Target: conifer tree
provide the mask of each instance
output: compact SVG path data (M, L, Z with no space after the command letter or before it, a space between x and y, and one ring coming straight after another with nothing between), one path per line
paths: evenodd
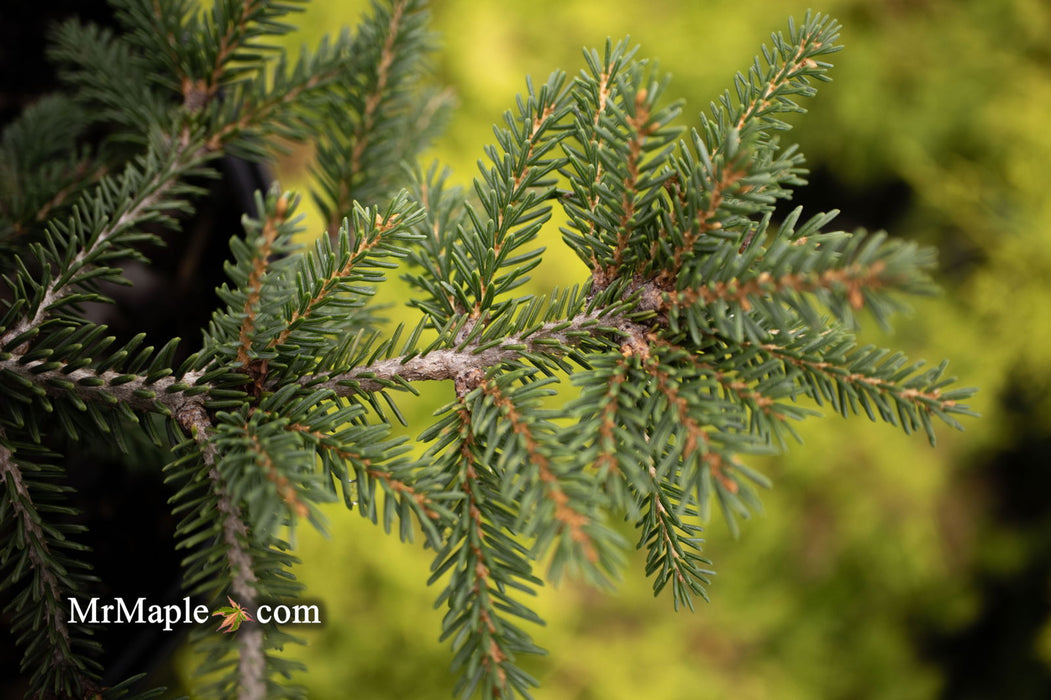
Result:
M654 590L691 609L712 574L701 550L700 523L715 502L731 529L754 509L766 477L747 467L748 457L785 448L795 423L822 405L935 437L934 418L956 427L969 390L950 387L943 362L931 368L888 349L858 345L853 332L864 315L886 326L906 295L930 293L934 251L881 234L830 230L836 212L807 213L781 206L804 181L803 156L780 137L829 71L840 27L819 13L790 24L696 121L663 98L668 79L624 41L585 52L582 71L531 82L501 123L470 190L452 186L447 171L415 163L449 106L423 79L430 43L423 0L376 0L361 25L291 59L274 45L302 0L218 0L206 11L191 1L113 0L122 32L70 22L55 29L51 56L62 66L66 90L36 103L5 131L0 149L0 398L0 553L7 607L33 697L88 697L103 690L91 628L68 621L69 601L90 589L92 557L70 517L68 474L47 437L57 431L67 445L100 439L130 451L148 439L172 489L185 594L218 607L230 599L248 611L263 600L294 600L301 594L287 533L305 523L323 527L319 506L335 499L406 540L421 537L434 554L431 583L445 615L439 635L451 645L458 697L525 697L535 684L519 662L538 650L528 631L540 619L527 601L534 589L567 573L605 587L620 570L627 546L616 524L633 523ZM257 209L231 237L221 301L200 337L147 346L141 334L121 343L86 311L128 282L127 263L149 264L148 247L194 212L221 156L263 160L288 140L316 143L315 198L329 229L300 251L298 197L276 190L257 194ZM247 620L232 634L197 627L202 697L294 697L297 667L281 656L288 629ZM563 241L589 268L587 280L537 296L523 288L544 253L535 240L558 208L564 213ZM414 426L419 450L390 434L418 382L444 382L449 400L429 425ZM412 283L416 324L389 330L369 301L392 269ZM128 682L106 691L106 697L154 695ZM567 385L576 392L570 401L551 400Z

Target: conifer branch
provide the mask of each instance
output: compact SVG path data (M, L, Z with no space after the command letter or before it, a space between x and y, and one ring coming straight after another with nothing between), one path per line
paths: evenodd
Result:
M448 98L439 92L427 95L419 89L420 76L425 72L424 61L430 42L425 26L427 13L421 0L396 0L385 3L373 3L373 14L363 22L354 40L353 65L354 79L337 86L339 98L325 109L331 120L317 146L316 174L322 190L314 195L331 236L337 234L342 217L353 209L355 202L374 202L389 198L404 182L404 171L400 169L401 160L412 161L427 137L442 120L441 116L448 104Z
M684 496L676 486L659 481L655 468L651 465L648 470L650 488L639 494L643 514L639 526L642 531L638 545L649 547L645 574L654 576L654 595L658 594L671 582L675 610L684 605L693 611L693 598L698 595L707 600L706 586L710 584L709 576L715 573L707 568L711 562L699 555L702 540L698 536L702 529L688 520L698 516L694 509L681 507ZM672 503L673 498L680 500L679 504Z
M89 158L75 165L70 176L74 181L54 193L52 197L41 206L34 217L36 223L46 222L51 216L53 211L60 209L70 200L73 195L80 193L85 185L93 185L109 173L109 167L103 164L95 164ZM16 234L25 233L26 229L16 226Z
M433 350L424 354L394 357L353 369L348 372L332 375L319 384L314 377L303 378L302 383L330 390L341 396L348 396L363 392L378 391L405 382L451 380L472 371L497 367L503 363L521 358L523 354L564 356L587 339L602 339L616 332L617 318L605 315L602 310L593 310L578 315L566 321L547 322L527 334L508 336L482 346L477 343L462 343L459 347Z
M293 111L305 98L318 92L346 69L338 63L327 68L292 79L280 89L259 97L248 97L240 104L237 115L223 123L210 137L206 143L208 150L219 151L228 143L263 126L280 125L289 136L295 133L290 127L298 120Z
M304 517L308 515L309 511L297 492L285 475L281 474L273 458L266 450L256 436L249 434L250 448L259 466L263 472L267 480L271 482L279 497L284 503L292 514L299 517ZM246 424L244 429L251 427Z
M952 414L976 415L959 400L971 394L969 390L942 391L953 380L944 378L945 363L922 372L923 362L907 364L904 355L869 346L858 348L851 342L834 334L827 334L816 342L804 338L792 339L784 345L777 343L765 343L759 346L763 354L780 362L790 371L797 373L801 390L819 404L827 400L840 415L864 411L871 420L880 419L893 425L898 425L908 433L923 428L933 445L934 433L930 418L935 416L954 427L961 427ZM813 351L815 345L826 350L820 354Z
M256 324L256 316L262 295L263 277L266 274L279 232L279 224L285 220L288 210L288 200L282 197L278 202L272 215L266 215L251 266L251 271L248 279L243 311L243 319L238 337L237 362L247 367L250 357L251 346Z
M19 117L5 127L0 142L0 189L5 193L0 199L0 246L13 248L14 241L4 241L39 232L41 225L61 214L68 203L108 173L109 166L95 149L86 148L77 142L83 137L88 111L81 108L76 101L66 96L52 95L38 100Z
M723 228L723 223L717 220L716 216L729 194L739 187L742 180L747 174L746 170L736 169L731 164L715 177L707 196L707 205L699 209L690 226L681 233L682 242L674 247L669 268L658 276L657 283L663 286L669 286L680 274L684 260L692 253L700 238L709 233ZM677 178L671 178L669 182L673 196L678 196L682 185Z
M184 19L188 11L187 2L167 4L160 0L150 0L149 10L144 12L142 6L145 3L127 2L125 10L128 14L137 13L139 17L149 17L151 31L147 35L155 38L154 46L161 48L169 66L181 83L189 83L189 76L185 69L179 49L179 37Z
M430 583L442 580L442 639L451 641L462 696L521 697L535 684L517 657L542 652L518 624L542 622L519 598L542 583L533 566L551 550L550 581L571 570L602 586L619 570L624 544L607 520L635 521L655 593L670 587L676 608L705 595L709 577L698 522L717 501L731 527L760 506L750 484L769 483L739 460L784 445L792 421L812 413L805 399L933 435L932 416L956 427L971 390L950 388L944 364L929 369L883 349L856 346L852 326L863 307L882 323L901 307L898 295L928 293L933 252L880 235L823 231L833 214L818 214L798 227L798 208L772 227L776 203L803 181L802 156L777 138L829 67L821 58L837 49L838 23L814 14L774 42L684 139L679 106L662 104L666 82L624 42L584 54L587 66L570 85L560 70L526 92L505 116L470 194L445 185L446 171L409 169L448 104L442 92L423 89L419 78L430 43L423 0L376 0L363 25L291 63L270 43L300 0L216 0L208 13L191 0L118 0L124 35L68 23L55 35L73 97L45 104L4 135L4 153L30 149L42 174L10 195L0 191L3 245L13 250L0 317L0 514L19 536L0 550L0 566L16 571L15 628L28 666L49 668L33 677L33 692L69 696L94 690L92 651L61 618L61 602L84 578L45 496L37 477L59 473L40 444L50 423L74 441L102 432L124 449L132 429L174 452L165 469L188 594L235 598L242 607L300 595L282 532L305 520L321 528L320 504L336 499L408 541L421 530L435 553ZM140 334L121 346L80 307L106 300L102 283L126 283L118 263L142 261L156 225L171 229L199 192L191 182L220 153L265 158L272 138L317 140L318 203L331 234L296 254L296 199L275 190L255 197L259 213L231 243L232 263L198 353L176 368L177 338L155 351ZM295 669L275 653L290 637L279 628L252 623L234 637L198 635L207 694L256 699L289 692L274 679ZM534 244L556 205L568 216L563 241L592 271L585 283L539 297L520 291L544 252ZM397 404L421 381L451 382L452 398L417 438L428 450L417 460L390 424L405 419ZM400 260L408 261L420 321L387 333L368 301ZM91 121L141 153L133 161L109 148L81 150L69 124ZM556 409L549 400L566 374L580 395ZM22 234L42 222L41 240ZM17 168L0 174L22 184ZM56 509L67 494L53 489Z
M734 127L740 131L753 119L771 119L770 114L782 111L792 103L789 97L793 89L807 94L806 76L822 75L829 66L820 64L814 57L826 53L838 51L839 47L831 44L838 34L838 26L820 21L820 16L817 21L805 24L801 31L796 31L794 22L790 22L790 42L795 45L794 52L765 82L759 94L753 87L751 100L741 110Z
M748 411L750 428L763 439L777 438L781 447L785 446L782 433L786 431L798 439L790 424L791 419L799 420L807 416L810 412L797 406L790 406L779 402L780 399L792 398L794 391L787 377L781 377L769 371L768 364L759 363L758 367L746 365L730 365L731 370L723 369L728 363L724 359L704 359L708 353L691 354L683 348L670 344L660 343L664 347L685 357L697 373L709 376L718 384L724 397L728 398Z
M560 446L553 437L553 426L538 417L542 415L536 404L540 396L548 394L543 380L529 381L524 387L513 387L513 380L532 378L533 371L523 369L495 378L482 379L479 388L507 422L507 438L502 441L501 455L496 464L505 481L517 482L511 492L513 498L531 506L523 508L518 518L523 535L537 538L533 551L542 552L553 539L557 551L548 575L556 583L566 561L586 572L592 581L609 585L600 567L612 568L614 542L598 519L599 506L604 504L604 499L595 499L589 483L581 487L580 476L567 469L560 455Z
M574 505L559 482L558 476L553 472L550 458L542 450L540 444L510 398L503 393L495 383L487 380L482 382L481 388L505 414L511 429L522 441L528 463L537 469L538 477L543 487L545 494L554 504L554 517L559 523L560 529L566 531L573 542L581 547L587 560L593 564L598 561L598 552L585 527L590 519Z
M468 556L464 567L474 600L468 609L468 615L477 620L470 632L479 639L476 655L480 657L480 675L487 686L485 692L493 696L503 695L508 683L508 677L504 665L510 658L500 639L500 630L497 626L495 606L491 600L491 569L495 562L489 563L483 548L486 538L482 516L474 486L477 474L469 467L467 474L459 486L468 503L471 531L469 535Z
M594 100L590 105L590 134L586 142L590 152L590 158L594 173L583 190L587 194L584 198L587 206L585 217L587 222L583 236L585 240L594 236L597 228L595 213L599 205L599 188L604 176L604 164L598 156L600 148L599 126L605 113L611 92L611 81L615 73L619 68L621 46L617 48L618 56L610 57L610 45L607 44L606 59L593 88ZM605 286L610 282L599 262L596 252L592 251L589 256L590 268L597 284L600 288ZM598 63L597 55L593 52L590 56L593 72Z
M256 587L257 578L252 565L252 559L247 547L243 544L248 534L238 506L230 500L224 489L223 481L213 465L207 472L217 499L221 522L222 535L232 576L231 587L239 603L249 609L254 609L258 603ZM266 666L261 627L248 625L238 637L238 700L261 700L266 697L265 670Z
M230 62L247 37L247 28L254 15L267 7L270 3L266 0L243 0L243 2L233 4L234 12L228 14L225 18L225 25L221 30L221 34L215 44L215 56L211 71L204 80L205 87L209 96L213 96L218 89L229 66ZM220 2L214 7L217 11L224 7L225 3Z
M16 379L22 386L38 395L71 398L84 403L91 403L107 406L125 406L133 411L173 416L188 406L200 406L206 399L208 391L214 387L209 383L197 383L204 373L200 371L190 371L179 378L165 376L152 381L138 374L110 370L98 371L89 367L79 367L67 362L30 359L18 352L0 353L0 370L6 377Z
M765 270L752 279L744 280L735 279L714 281L705 286L669 292L665 297L668 310L699 303L709 305L718 302L731 302L746 312L752 309L753 299L764 296L772 296L787 293L810 293L821 290L845 294L846 299L852 309L859 310L864 306L864 291L869 290L876 291L899 286L904 280L901 276L887 274L885 262L877 260L866 266L855 264L843 267L797 273L787 273L776 276Z
M650 110L647 102L648 92L643 88L638 90L635 97L634 114L628 117L627 124L629 134L628 155L625 164L626 177L622 185L624 193L621 202L622 212L617 231L618 241L615 262L620 263L619 256L627 245L627 241L631 233L629 227L634 216L636 203L631 196L636 190L645 142L655 129L649 122Z
M442 513L440 505L431 494L406 480L395 475L392 470L384 466L374 464L372 458L364 455L361 451L340 445L328 434L312 429L308 426L292 422L287 429L306 435L316 443L321 450L332 454L341 460L351 462L369 478L379 481L391 496L398 499L407 499L419 517L421 525L425 525L429 520L434 526L442 526L447 516Z
M526 551L508 536L509 516L495 497L499 490L489 468L478 460L479 445L474 437L472 404L484 379L484 372L474 370L458 377L456 383L457 399L446 429L453 436L453 445L449 452L449 488L456 490L464 496L454 507L455 519L445 545L435 558L431 583L450 570L450 579L436 604L447 604L449 609L442 621L442 640L452 638L455 653L454 667L465 667L466 673L459 681L458 692L468 695L480 690L486 697L505 697L516 693L524 695L537 682L515 665L516 654L539 652L526 634L507 618L515 616L534 622L540 621L535 614L509 596L514 589L528 593L538 580L531 574Z
M380 480L389 491L397 496L408 498L425 517L436 524L440 522L442 518L441 514L435 509L433 499L425 493L421 492L405 481L396 478L389 471L370 466L366 471L369 477ZM348 453L342 452L339 456L346 457Z
M617 359L612 370L608 375L604 384L599 409L599 421L596 433L596 454L594 460L595 469L600 476L605 476L607 482L614 476L624 477L620 464L620 442L615 436L619 424L617 414L621 386L629 380L627 360L628 354Z
M213 98L223 84L237 78L255 64L261 63L261 50L269 48L253 40L264 34L261 29L271 36L288 31L292 28L278 22L283 16L297 9L295 4L303 0L219 0L213 7L209 48L214 50L214 57L208 73L191 90L202 90L207 99ZM184 82L183 91L186 97L188 88Z
M140 51L134 39L127 34L117 35L106 29L69 20L59 26L54 34L54 43L48 53L61 67L59 75L73 94L76 103L83 111L83 117L77 128L82 131L92 125L106 130L113 139L148 147L153 132L171 133L176 127L171 113L172 95L166 88L170 86L169 77L157 75L156 66L164 60L164 50ZM118 156L111 164L113 171L118 171L124 159L103 142L95 152L106 160ZM169 0L166 5L171 7L181 0ZM118 17L124 13L118 8ZM126 4L135 0L123 0Z
M685 430L685 440L680 448L683 462L687 462L695 459L707 468L710 474L730 493L736 493L739 488L738 483L727 475L726 468L734 463L732 455L724 455L713 443L710 434L694 415L687 400L680 391L677 383L663 367L657 355L652 353L648 346L626 345L624 351L629 355L638 353L642 367L656 382L656 388L663 396L677 417L677 421Z
M54 253L52 259L43 259L41 263L58 268L45 275L42 285L32 281L27 286L36 290L32 311L0 334L0 346L8 346L13 339L37 332L44 320L86 283L95 279L94 271L120 251L121 239L137 240L136 231L146 222L166 218L165 210L179 206L179 198L186 190L179 186L179 179L199 168L206 155L200 143L191 138L168 140L168 147L127 168L116 181L107 178L97 199L84 207L95 207L95 211L84 214L93 216L92 229L81 234L83 247L76 249L67 244L62 254ZM81 216L79 212L70 217L63 228L70 231L81 231ZM53 229L49 235L61 239L60 229Z
M176 417L197 444L214 494L221 514L221 527L222 539L226 546L232 579L232 589L242 602L253 602L256 596L255 585L257 578L254 572L250 555L243 543L249 536L248 529L239 507L226 493L221 476L218 471L219 450L212 440L212 423L206 412L200 406L186 406Z
M34 499L22 469L44 472L47 468L20 460L10 445L4 429L0 426L0 526L11 535L10 542L0 548L0 569L5 580L0 589L19 583L25 587L26 594L14 596L5 611L15 619L13 629L19 636L19 643L26 645L21 667L24 673L32 667L33 685L56 694L65 693L83 698L99 689L97 667L86 661L84 654L91 651L92 643L81 627L71 631L66 614L66 600L79 591L76 583L78 564L73 562L63 563L68 555L61 553L59 547L76 551L78 547L65 539L63 531L71 528L49 524L48 510L42 510ZM37 656L45 658L47 663L38 664L32 660ZM41 642L48 644L46 649L41 649Z
M218 469L218 463L221 457L213 440L211 419L200 406L187 406L175 417L197 445L207 473L208 483L219 514L220 535L230 576L231 589L238 602L245 608L254 610L259 601L257 576L248 544L250 533L240 508L229 495L225 482ZM264 651L262 628L257 625L246 625L237 638L238 647L237 682L239 700L261 700L266 697L266 659Z
M390 253L390 242L396 241L405 228L406 222L400 221L402 215L389 210L385 216L376 213L367 230L345 232L348 237L356 234L350 251L344 249L340 254L340 264L321 270L311 270L311 287L309 300L293 309L287 320L287 327L272 341L271 346L277 346L285 343L297 327L307 324L322 307L332 301L337 291L347 290L351 282L360 279L360 269L375 265L374 259L383 257Z
M351 189L351 183L356 176L362 172L362 158L374 131L380 106L383 100L388 99L388 83L400 33L403 16L409 3L408 0L399 0L393 3L382 49L375 67L375 75L370 89L364 97L362 114L351 138L352 145L347 174L341 179L337 196L332 209L334 216L328 223L328 230L332 235L338 230L339 220L335 218L337 212L344 212L352 210L354 200Z

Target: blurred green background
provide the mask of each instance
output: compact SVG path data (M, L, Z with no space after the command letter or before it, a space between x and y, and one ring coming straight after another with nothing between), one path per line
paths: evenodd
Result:
M832 76L785 139L799 143L813 174L794 199L810 212L842 208L839 227L880 229L939 248L943 296L915 302L915 315L899 319L892 337L867 329L864 339L936 362L947 357L962 384L982 388L972 405L984 416L959 433L940 426L936 448L884 425L830 416L801 425L805 443L781 457L756 463L776 484L764 497L766 514L747 523L736 541L719 518L708 523L706 551L718 572L706 603L693 612L673 612L670 597L654 599L639 556L633 557L616 593L607 596L572 581L542 592L536 607L549 624L531 631L551 655L527 663L542 685L537 698L1051 698L1051 341L1051 199L1048 189L1051 144L1051 5L1045 0L829 0L814 9L833 14L844 26ZM687 124L747 66L771 33L805 12L813 0L648 0L533 0L527 3L438 0L431 8L442 46L433 59L436 82L451 87L459 103L451 124L428 156L451 165L456 182L468 184L496 123L530 74L540 81L555 69L580 70L580 50L628 35L673 78L669 95L687 100ZM450 698L449 647L437 642L441 611L431 608L438 589L425 587L431 555L418 546L404 545L353 513L331 509L331 538L300 530L301 579L327 607L327 625L294 651L311 669L299 679L316 698ZM291 47L356 23L367 3L314 0ZM547 260L535 276L538 290L585 276L551 227ZM418 401L401 402L416 435L452 387L434 386ZM284 159L278 173L283 186L306 189L307 152Z

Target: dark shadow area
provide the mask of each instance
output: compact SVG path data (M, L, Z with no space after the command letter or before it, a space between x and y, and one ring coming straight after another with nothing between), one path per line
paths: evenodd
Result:
M941 697L947 700L976 700L989 698L1042 699L1051 695L1051 673L1047 661L1038 657L1039 639L1051 615L1051 489L1051 426L1041 408L1048 390L1047 384L1016 375L998 402L1006 423L1012 426L1014 439L1005 447L976 461L969 471L982 484L986 502L990 504L988 530L999 531L998 541L1009 540L1022 549L1020 568L1004 572L980 570L974 572L980 597L977 613L969 624L953 631L919 627L917 634L920 650L943 670L945 683ZM997 546L980 542L978 546Z
M877 182L852 184L845 183L832 169L817 162L806 176L808 184L794 190L792 201L781 206L792 208L803 205L804 217L838 208L841 212L831 225L836 230L852 231L861 228L871 231L886 230L893 235L897 222L908 213L914 198L912 187L902 179L890 178Z

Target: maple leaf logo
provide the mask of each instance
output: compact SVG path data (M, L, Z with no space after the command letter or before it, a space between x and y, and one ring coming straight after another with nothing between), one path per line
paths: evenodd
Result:
M252 621L253 619L249 613L237 603L228 596L229 606L225 606L212 613L212 616L223 615L223 620L218 629L221 632L227 633L236 631L244 621Z

